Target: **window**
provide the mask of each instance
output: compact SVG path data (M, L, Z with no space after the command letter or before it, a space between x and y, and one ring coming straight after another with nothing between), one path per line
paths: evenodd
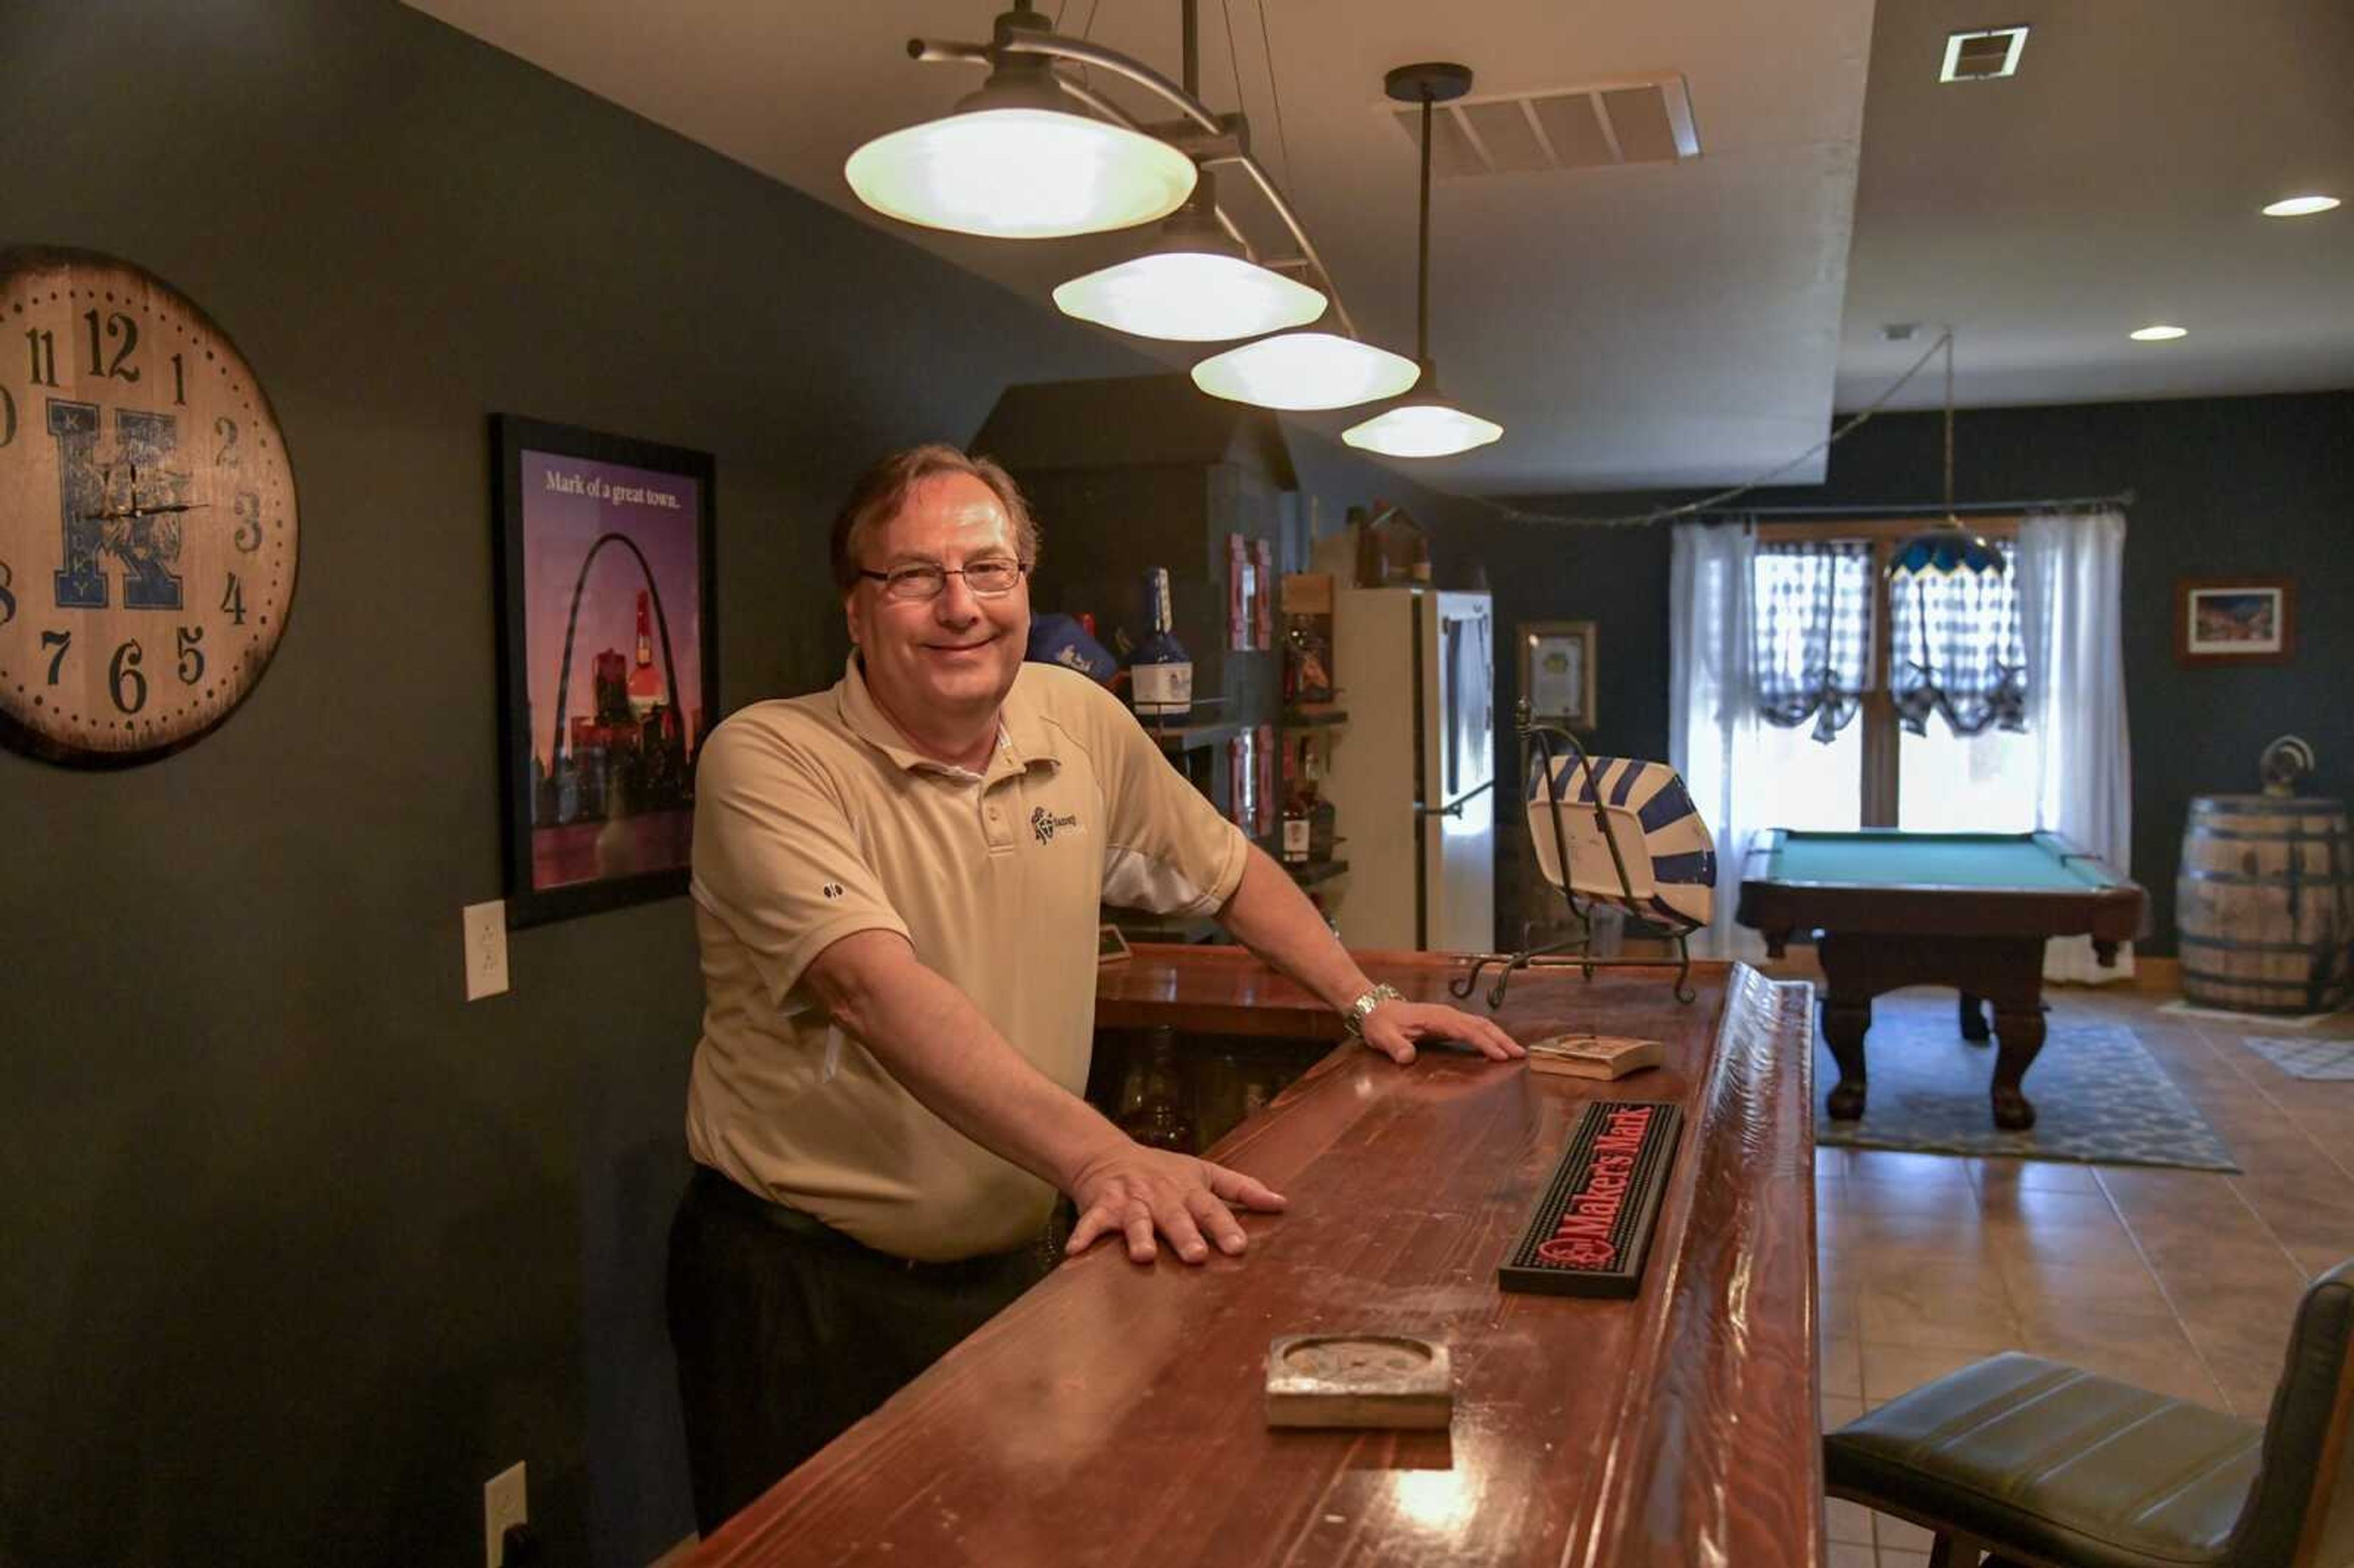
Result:
M1922 530L1920 522L1764 524L1758 527L1754 605L1759 710L1766 720L1762 777L1740 784L1749 820L1821 831L1880 825L1912 831L2026 832L2035 827L2034 756L2023 732L2025 693L2014 568L1995 578L1939 579L1893 595L1885 569L1898 545ZM1978 521L1974 529L2012 556L2017 518Z

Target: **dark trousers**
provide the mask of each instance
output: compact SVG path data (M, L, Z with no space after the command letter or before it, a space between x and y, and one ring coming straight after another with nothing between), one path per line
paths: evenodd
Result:
M1015 1251L948 1264L916 1264L870 1249L809 1216L760 1199L709 1168L698 1167L675 1213L669 1242L667 1318L677 1365L698 1528L705 1538L772 1484L885 1400L1047 1273L1059 1256L1058 1234Z

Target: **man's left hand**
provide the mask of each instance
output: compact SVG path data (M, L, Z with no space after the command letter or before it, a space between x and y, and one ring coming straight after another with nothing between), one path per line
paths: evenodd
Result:
M1525 1057L1526 1050L1491 1022L1445 1005L1402 1001L1385 1001L1364 1018L1363 1043L1403 1065L1416 1060L1416 1041L1450 1040L1471 1045L1491 1060L1506 1060Z

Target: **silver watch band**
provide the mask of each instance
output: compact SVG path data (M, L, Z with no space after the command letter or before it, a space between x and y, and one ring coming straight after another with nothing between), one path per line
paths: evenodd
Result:
M1343 1012L1344 1029L1351 1037L1363 1039L1365 1022L1379 1006L1386 1002L1404 1000L1403 993L1394 986L1385 983L1377 983L1355 999Z

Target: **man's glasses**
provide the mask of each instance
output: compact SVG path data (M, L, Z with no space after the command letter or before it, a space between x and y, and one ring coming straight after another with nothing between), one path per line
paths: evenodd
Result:
M859 576L883 583L885 599L907 602L932 600L944 592L949 576L962 576L970 593L981 598L999 598L1012 591L1026 569L1023 563L1010 559L987 559L952 569L928 563L902 566L884 572L861 568Z

